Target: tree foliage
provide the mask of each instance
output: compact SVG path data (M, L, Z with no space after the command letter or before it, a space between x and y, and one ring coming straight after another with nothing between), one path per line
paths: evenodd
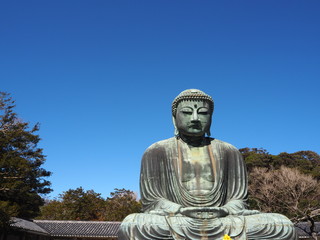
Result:
M311 151L300 151L293 153L289 153L283 152L277 155L273 155L269 153L265 149L261 148L243 148L239 149L246 163L249 174L254 167L263 167L269 169L278 169L282 166L286 166L290 168L295 168L299 169L302 173L309 174L314 177L318 180L320 180L320 155L315 152Z
M59 195L59 200L54 200L48 201L41 209L41 214L40 219L59 220L100 220L101 216L101 210L104 204L104 199L97 193L92 190L85 191L81 186L75 190L71 189Z
M111 197L107 198L105 206L104 215L104 219L108 221L121 221L128 215L132 213L142 212L141 211L141 203L136 200L136 196L132 191L124 189L118 189L116 188L114 192L111 192Z
M81 186L75 190L71 189L59 195L59 199L48 201L41 209L41 214L37 219L64 220L80 220L95 221L93 220L102 221L121 221L128 215L135 212L140 212L141 205L132 191L124 189L115 189L115 192L111 192L111 197L106 199L101 198L101 194L97 193L92 190L85 191Z
M309 174L314 177L318 180L320 180L320 155L315 152L311 151L300 151L293 153L289 153L283 152L279 154L279 156L282 160L283 161L283 165L293 168L298 168L302 173Z
M50 192L50 182L44 179L52 174L41 167L45 161L45 157L42 152L43 150L37 146L41 138L36 133L39 129L38 123L30 129L28 123L21 120L14 111L15 104L9 94L0 91L0 214L4 220L10 216L14 216L24 218L31 218L37 216L39 212L39 208L44 202L41 196Z

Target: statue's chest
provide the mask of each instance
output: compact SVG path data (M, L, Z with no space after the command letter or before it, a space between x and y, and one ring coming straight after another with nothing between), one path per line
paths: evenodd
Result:
M206 147L202 147L200 148L190 148L183 152L183 156L181 160L181 181L183 185L187 190L192 191L206 191L211 189L213 185L214 178L212 168L212 162L210 156Z

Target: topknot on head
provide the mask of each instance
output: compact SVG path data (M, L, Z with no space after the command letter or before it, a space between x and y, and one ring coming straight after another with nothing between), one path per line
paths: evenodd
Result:
M211 112L213 112L214 106L214 102L211 96L200 90L196 89L189 89L182 91L174 100L172 103L172 115L175 117L177 109L178 104L182 101L185 100L193 100L206 101L209 103Z

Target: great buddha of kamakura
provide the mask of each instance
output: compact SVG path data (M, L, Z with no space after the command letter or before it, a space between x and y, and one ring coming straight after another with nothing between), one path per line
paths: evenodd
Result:
M172 102L172 113L175 130L175 137L155 143L148 148L143 155L141 167L140 184L141 199L143 207L143 213L132 214L126 217L120 226L119 240L146 240L181 239L196 240L200 239L217 240L222 240L226 234L234 240L250 239L255 240L264 239L293 240L297 238L294 226L285 216L279 214L267 213L247 209L247 177L246 166L239 151L230 144L210 137L210 128L214 105L212 98L201 90L192 89L181 92Z

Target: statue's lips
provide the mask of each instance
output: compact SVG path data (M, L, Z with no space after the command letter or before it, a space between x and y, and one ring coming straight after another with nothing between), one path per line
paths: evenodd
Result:
M191 124L187 126L190 128L197 129L201 129L201 124Z

